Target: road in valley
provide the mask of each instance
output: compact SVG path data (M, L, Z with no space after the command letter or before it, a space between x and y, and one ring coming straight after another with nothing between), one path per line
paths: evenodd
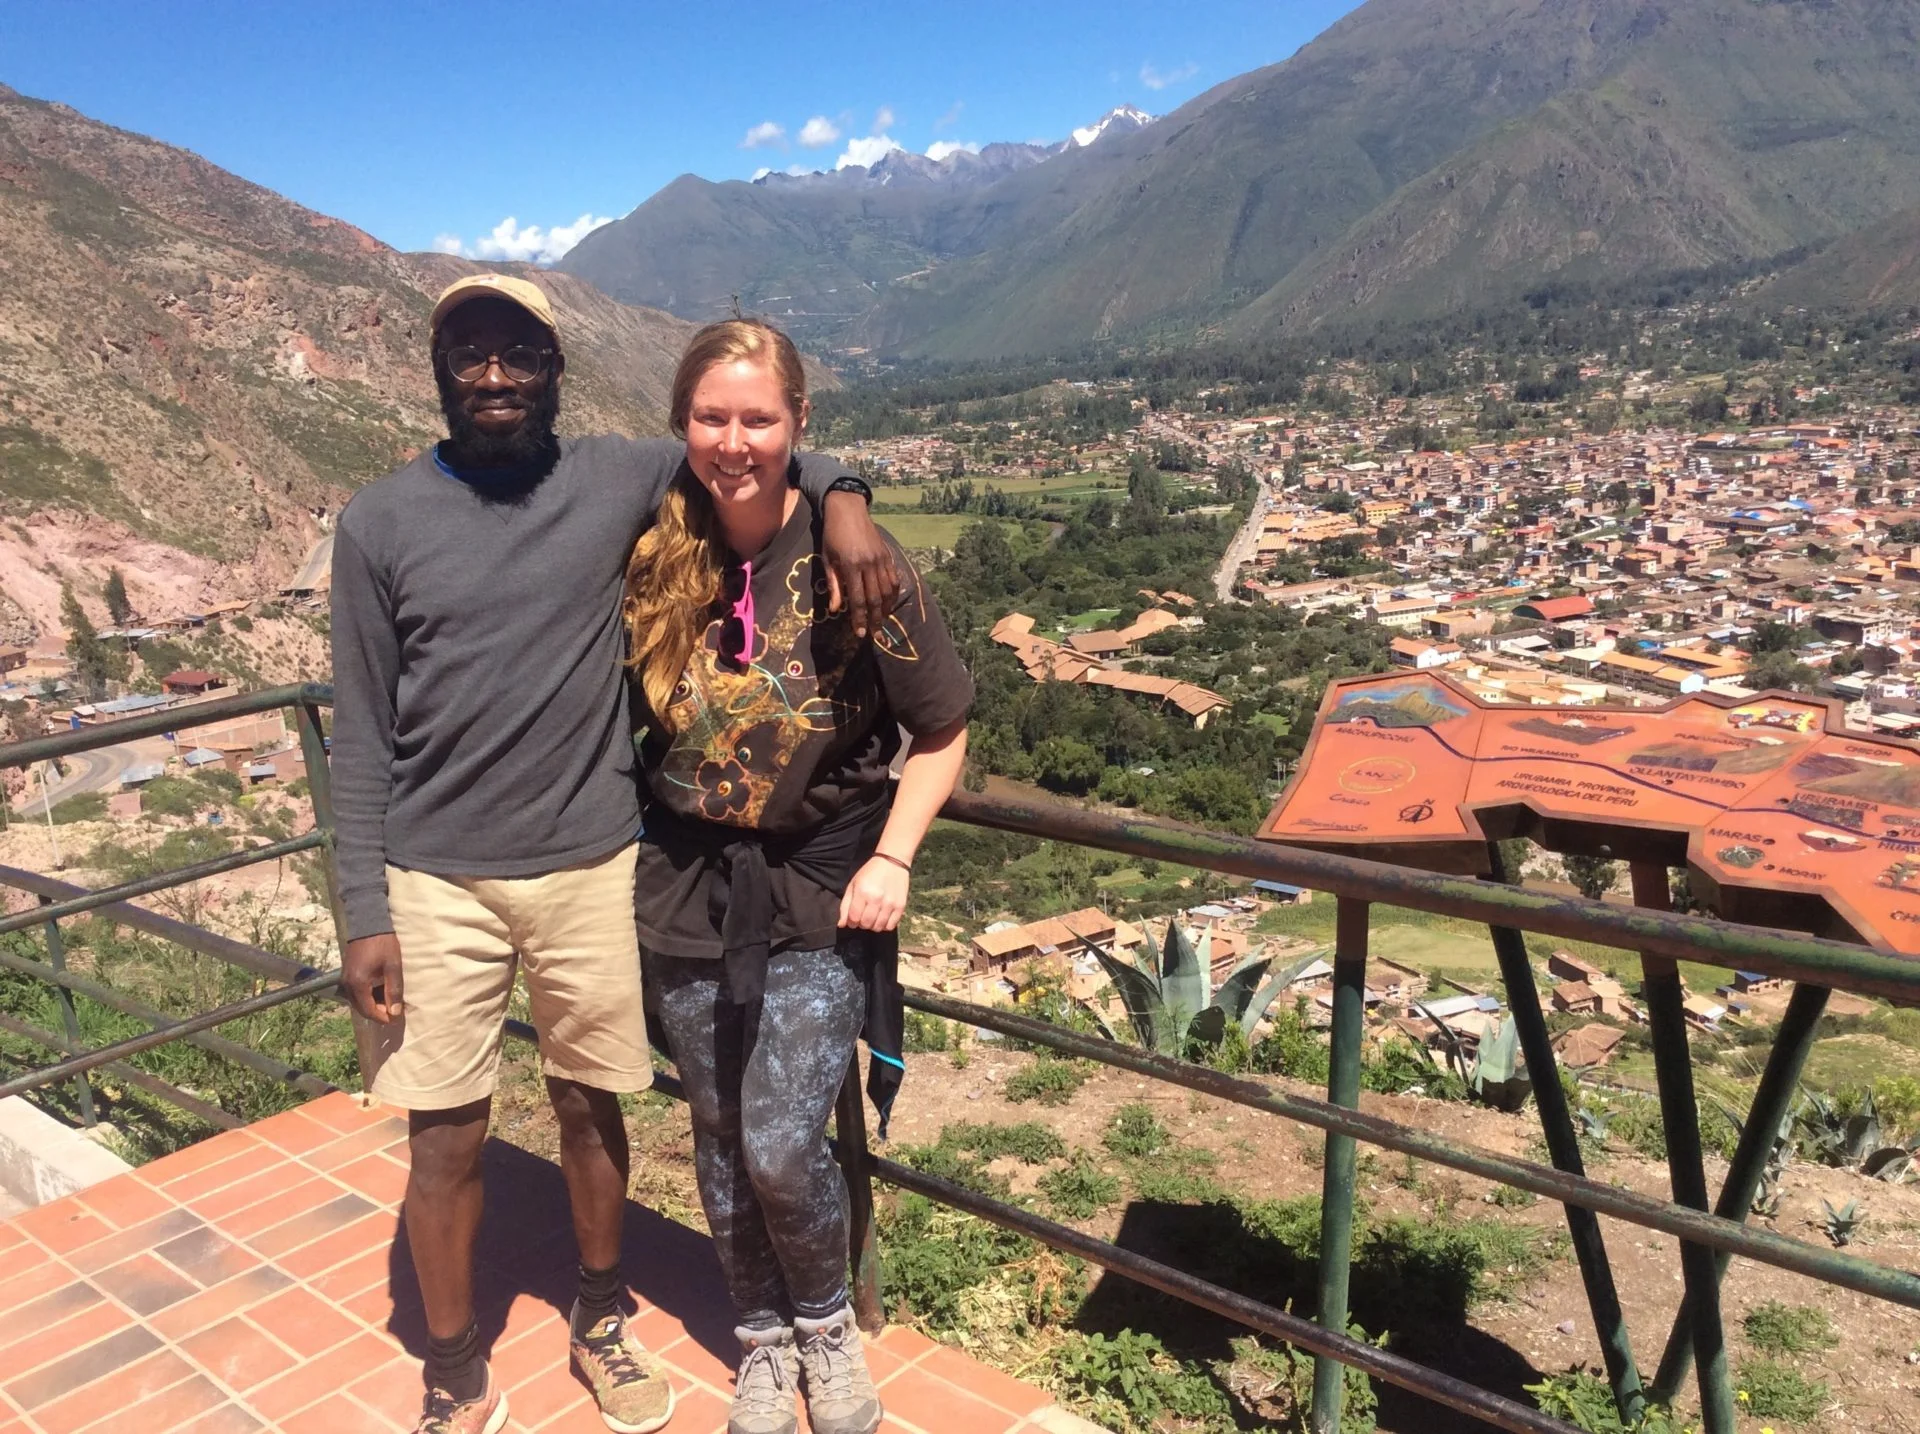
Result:
M1255 557L1265 518L1274 500L1263 482L1248 517L1230 543L1215 574L1214 583L1217 601L1223 603L1235 601L1232 590L1242 567Z
M120 777L130 768L152 758L144 756L136 747L128 745L108 747L71 755L62 759L67 773L60 777L49 776L46 786L44 804L38 768L30 775L30 799L24 800L17 810L23 816L44 817L48 803L55 806L67 798L94 791L117 789Z

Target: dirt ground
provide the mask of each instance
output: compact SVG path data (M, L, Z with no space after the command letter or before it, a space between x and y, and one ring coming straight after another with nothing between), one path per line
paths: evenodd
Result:
M1092 1151L1106 1169L1120 1170L1099 1141L1121 1104L1145 1101L1181 1144L1214 1154L1213 1179L1244 1195L1271 1199L1319 1193L1321 1134L1229 1103L1102 1068L1059 1108L1009 1102L1005 1081L1033 1058L975 1043L962 1070L945 1054L915 1055L893 1119L893 1144L931 1143L955 1121L1047 1124L1074 1150ZM1735 1262L1723 1287L1731 1361L1737 1367L1749 1352L1739 1320L1768 1299L1824 1310L1842 1336L1839 1349L1796 1359L1804 1375L1830 1383L1834 1400L1812 1428L1910 1434L1920 1430L1920 1314L1744 1260ZM1599 1368L1599 1350L1576 1264L1558 1241L1558 1254L1538 1277L1509 1297L1481 1305L1464 1328L1424 1343L1416 1356L1525 1400L1519 1386L1578 1365ZM1920 1188L1892 1187L1841 1171L1797 1163L1787 1174L1783 1206L1772 1229L1826 1248L1819 1224L1821 1201L1861 1200L1869 1216L1849 1251L1903 1269L1920 1267ZM1376 1214L1491 1216L1558 1232L1565 1229L1560 1208L1543 1201L1511 1211L1492 1204L1490 1183L1362 1147L1361 1194ZM1682 1291L1677 1245L1665 1236L1607 1220L1602 1224L1638 1361L1649 1373L1657 1362ZM656 1096L637 1104L630 1120L635 1152L634 1197L698 1228L703 1224L693 1183L685 1107ZM1363 1108L1443 1136L1515 1156L1540 1158L1534 1114L1508 1115L1455 1102L1366 1095ZM550 1156L558 1149L529 1051L515 1053L499 1109L500 1130L516 1143ZM1423 1401L1384 1390L1379 1426L1392 1434L1435 1434L1484 1426L1450 1417ZM1594 1176L1662 1199L1669 1195L1665 1167L1618 1150L1590 1169ZM1120 1206L1080 1225L1105 1239L1116 1237L1126 1213ZM1020 1191L1031 1190L1041 1171L1009 1162L1001 1167ZM1717 1189L1725 1162L1709 1159L1709 1181ZM1766 1421L1747 1419L1742 1434L1758 1434ZM1278 1079L1275 1086L1314 1093Z

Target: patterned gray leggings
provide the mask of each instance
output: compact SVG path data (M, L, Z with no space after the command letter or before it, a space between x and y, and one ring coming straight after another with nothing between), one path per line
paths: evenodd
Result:
M744 1327L768 1328L799 1317L824 1319L848 1303L847 1187L826 1143L825 1130L865 1019L867 955L857 938L837 950L789 951L771 957L763 999L753 1006L736 1005L729 994L722 961L645 953L645 978L691 1106L698 1188L732 1298Z

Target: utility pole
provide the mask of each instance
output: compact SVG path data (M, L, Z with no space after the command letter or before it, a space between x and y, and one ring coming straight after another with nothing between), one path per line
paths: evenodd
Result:
M47 780L47 769L51 764L51 760L40 764L38 771L41 785L43 805L52 849L54 871L63 870L64 863L60 853L52 812Z

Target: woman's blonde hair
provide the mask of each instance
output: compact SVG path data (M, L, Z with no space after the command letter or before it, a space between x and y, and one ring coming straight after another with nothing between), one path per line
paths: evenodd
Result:
M629 665L638 669L641 686L656 721L666 724L668 703L720 595L723 546L711 497L698 479L682 474L669 485L652 527L637 541L627 568L623 613L629 639ZM694 335L676 369L670 393L669 422L675 436L685 438L694 390L708 371L719 365L743 360L767 365L780 385L798 433L807 411L807 383L800 355L788 336L760 319L734 318L707 325Z

